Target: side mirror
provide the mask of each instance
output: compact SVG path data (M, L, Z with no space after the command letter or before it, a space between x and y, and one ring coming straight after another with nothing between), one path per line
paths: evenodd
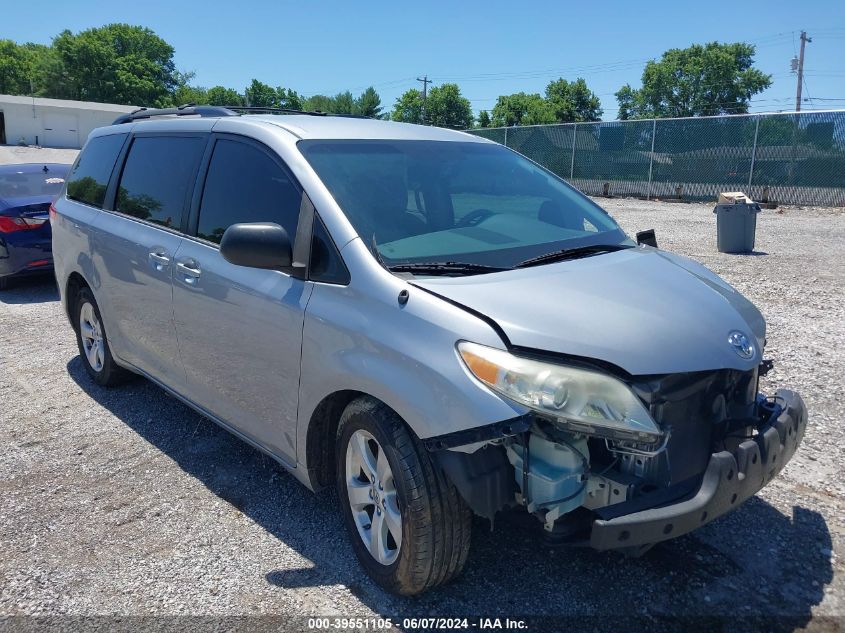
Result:
M277 270L292 267L292 248L290 240L284 228L275 223L262 222L260 223L240 223L229 226L223 234L220 244L220 252L224 259L233 264L241 266Z
M656 248L658 248L656 237L654 229L650 229L641 231L636 234L636 240L639 245L647 245Z

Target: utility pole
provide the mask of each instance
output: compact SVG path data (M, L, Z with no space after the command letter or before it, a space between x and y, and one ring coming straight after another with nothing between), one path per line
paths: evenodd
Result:
M426 110L427 88L427 84L433 81L428 79L427 74L422 78L417 78L417 82L418 81L423 83L422 102L422 122L425 123L426 121Z
M805 44L812 41L812 39L808 37L806 31L801 31L800 39L801 43L798 63L797 78L796 111L801 111L801 104L803 80L804 59L805 53Z

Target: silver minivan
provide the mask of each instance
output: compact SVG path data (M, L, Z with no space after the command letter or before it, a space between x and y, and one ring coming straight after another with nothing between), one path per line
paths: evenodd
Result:
M640 554L661 541L683 535L737 507L772 479L797 450L808 420L801 396L787 389L760 395L757 383L772 364L764 359L765 321L757 309L718 276L691 260L630 239L604 210L550 172L510 149L469 134L443 129L317 113L245 115L209 106L135 112L91 134L51 212L56 277L86 371L99 386L115 386L132 374L142 375L273 458L313 491L335 485L354 550L366 571L386 590L416 594L455 578L467 561L473 513L493 521L497 513L521 509L537 518L537 532L552 542Z

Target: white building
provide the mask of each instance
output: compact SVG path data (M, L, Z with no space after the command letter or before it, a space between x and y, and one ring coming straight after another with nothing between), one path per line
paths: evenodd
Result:
M0 144L16 145L23 144L57 148L81 148L90 132L97 127L109 125L120 115L138 109L133 106L41 98L24 96L0 95Z

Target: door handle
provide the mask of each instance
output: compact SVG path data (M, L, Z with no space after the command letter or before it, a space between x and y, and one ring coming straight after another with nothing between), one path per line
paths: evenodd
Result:
M182 274L184 282L191 284L195 283L201 274L200 266L193 258L188 258L183 260L177 261L176 266L177 270Z
M154 250L149 252L149 258L153 266L156 270L161 271L168 267L170 263L170 259L163 250Z

